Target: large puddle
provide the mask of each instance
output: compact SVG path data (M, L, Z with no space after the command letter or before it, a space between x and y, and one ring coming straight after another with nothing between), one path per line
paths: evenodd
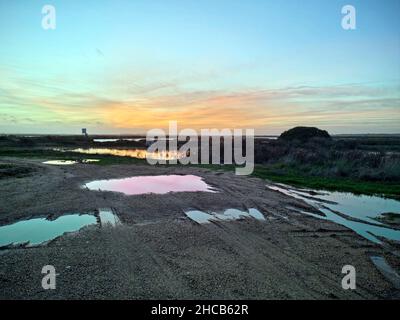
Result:
M110 209L100 209L97 213L89 214L69 214L58 217L57 219L51 220L47 218L35 218L21 221L0 227L0 247L12 245L19 245L36 246L56 238L66 233L79 231L83 227L100 223L101 226L109 225L114 226L120 223L117 215Z
M77 148L69 151L79 153L95 155L111 155L123 157L129 157L141 159L145 159L147 158L161 160L170 160L181 159L186 157L186 152L172 151L148 152L144 149L124 149L102 148L86 148L88 149L81 148Z
M99 180L87 183L84 186L90 190L120 192L129 195L136 195L152 193L161 194L165 194L171 192L197 192L201 191L206 192L217 192L213 188L203 181L201 177L190 175L162 175L160 176L141 176L118 179L104 180Z
M236 209L228 209L222 212L207 212L196 210L192 210L184 212L190 219L196 222L201 224L205 223L209 223L213 221L229 221L236 220L244 218L250 218L258 220L265 221L263 214L258 210L251 207L248 211L244 211Z
M345 226L355 231L355 232L369 240L381 244L380 238L385 238L391 240L400 241L400 230L394 229L380 220L379 219L383 213L395 213L400 214L400 201L375 196L357 195L351 193L320 191L305 189L300 189L280 184L272 186L268 186L268 188L278 191L295 198L303 200L317 209L324 214L324 216L302 211L301 212L311 215L315 217L332 221Z

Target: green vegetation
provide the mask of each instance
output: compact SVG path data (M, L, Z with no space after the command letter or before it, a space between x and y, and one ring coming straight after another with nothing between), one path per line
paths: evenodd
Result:
M280 183L288 184L296 186L317 189L323 189L333 191L351 192L357 194L377 194L395 198L400 198L400 184L392 182L374 182L357 180L353 179L336 177L334 178L310 175L306 174L302 171L291 168L287 168L283 169L276 165L272 166L264 165L266 166L257 166L253 174L254 176Z
M277 183L281 183L301 187L313 189L319 189L331 191L348 192L356 194L378 195L398 199L400 198L400 183L384 182L370 182L345 178L329 178L311 175L287 166L283 164L276 164L272 165L256 165L252 176ZM232 165L198 165L201 167L214 170L225 170L232 171L236 168Z
M134 164L140 164L144 165L148 164L146 160L145 159L141 159L129 157L125 157L109 155L93 155L92 157L100 160L99 162L95 162L92 164L101 165L113 165Z
M296 127L282 133L279 138L280 140L291 141L299 141L304 142L308 141L312 139L331 139L331 138L327 131L318 129L319 128L311 127Z
M147 164L146 160L128 157L124 157L109 155L104 155L92 154L94 155L71 152L67 152L59 151L51 149L0 149L0 157L9 157L26 158L30 158L46 160L72 160L79 161L83 159L93 158L101 160L98 162L94 162L89 164L104 165L131 164Z
M333 153L324 154L324 159L320 160L322 152L320 147L318 153L312 150L300 150L296 149L287 151L283 157L276 156L268 162L256 165L253 176L279 183L283 183L301 187L316 189L322 189L334 191L352 192L358 194L377 194L393 198L400 198L400 184L398 179L400 166L397 158L387 157L382 161L380 155L362 153L353 151L343 152L338 156ZM109 155L92 155L58 151L51 149L19 148L0 148L0 157L11 157L34 158L42 160L79 160L93 158L101 160L90 164L91 165L147 164L147 160L128 157L124 157ZM0 168L1 177L10 176L23 176L28 174L23 167L19 173L11 168ZM195 165L199 167L215 170L234 170L234 165ZM275 150L273 146L269 146L269 152L265 151L269 156ZM319 158L312 159L317 153ZM367 166L371 161L372 165Z
M76 153L66 153L49 149L16 149L18 148L2 149L0 147L0 157L15 157L28 158L59 159L72 160L77 158Z

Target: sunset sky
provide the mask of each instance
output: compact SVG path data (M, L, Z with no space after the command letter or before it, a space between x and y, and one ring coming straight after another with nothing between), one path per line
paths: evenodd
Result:
M281 0L171 0L91 1L66 0L62 1L0 0L0 133L80 133L80 128L85 127L92 133L146 133L147 129L167 127L169 120L177 120L180 128L254 128L258 134L277 134L296 125L316 126L334 133L400 133L400 0L305 0L301 1ZM344 30L341 26L341 7L348 3L357 9L357 30ZM56 30L43 30L41 8L46 4L55 5L57 17Z

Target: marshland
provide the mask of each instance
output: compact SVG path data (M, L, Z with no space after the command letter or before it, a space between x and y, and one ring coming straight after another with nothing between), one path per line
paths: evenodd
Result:
M297 133L294 138L258 137L255 141L255 170L251 176L236 176L231 164L209 165L150 165L138 154L146 153L146 140L138 136L33 136L5 135L0 137L0 275L1 284L0 295L3 299L49 298L186 299L361 299L398 298L399 278L388 277L384 269L388 267L396 275L399 269L400 229L397 219L400 214L399 161L400 142L397 136L361 136L303 137ZM57 290L40 290L42 265L55 265L57 273ZM357 271L357 290L343 290L341 269L346 265L354 265Z

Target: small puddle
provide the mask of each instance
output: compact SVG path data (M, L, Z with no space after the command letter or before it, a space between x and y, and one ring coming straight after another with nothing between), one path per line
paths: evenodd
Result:
M186 157L186 152L172 151L148 152L144 149L123 149L101 148L90 148L86 149L80 148L76 148L78 149L68 150L71 152L81 153L86 154L111 155L123 157L129 157L141 159L145 159L147 158L161 160L170 160L181 159Z
M262 221L265 221L265 217L263 215L259 210L253 208L249 208L248 212L235 209L228 209L222 212L212 212L208 213L198 210L193 210L184 212L190 219L196 222L201 224L205 223L209 223L213 221L229 221L236 220L244 218L251 218Z
M188 211L184 213L192 220L201 224L203 223L207 223L211 222L214 218L214 216L210 214L206 213L202 211L196 210L191 210L193 211Z
M117 215L110 209L99 209L99 215L101 226L112 225L110 226L115 226L120 224L120 221Z
M83 158L82 163L93 163L98 162L101 160L97 159L84 159Z
M43 162L43 164L58 165L71 165L76 164L79 162L72 160L51 160Z
M118 179L104 180L99 180L87 183L83 186L90 190L99 191L106 191L119 192L128 195L136 195L153 193L160 194L165 194L171 192L217 192L213 188L203 181L201 177L190 175L162 175L158 176L141 176Z
M98 142L102 143L107 142L116 142L120 140L121 139L93 139L94 142Z
M388 281L391 282L396 289L400 289L400 277L397 273L386 261L386 259L380 256L371 256L370 258L377 268Z
M61 216L54 220L50 220L46 218L35 218L21 221L0 227L0 247L15 245L25 245L30 247L39 245L54 239L66 233L79 231L83 227L100 223L102 227L108 225L115 226L120 223L118 216L110 209L100 209L97 216L95 213L91 214L69 214Z
M98 159L84 159L79 161L75 160L51 160L43 162L43 164L58 165L73 165L79 163L93 163L101 161Z

